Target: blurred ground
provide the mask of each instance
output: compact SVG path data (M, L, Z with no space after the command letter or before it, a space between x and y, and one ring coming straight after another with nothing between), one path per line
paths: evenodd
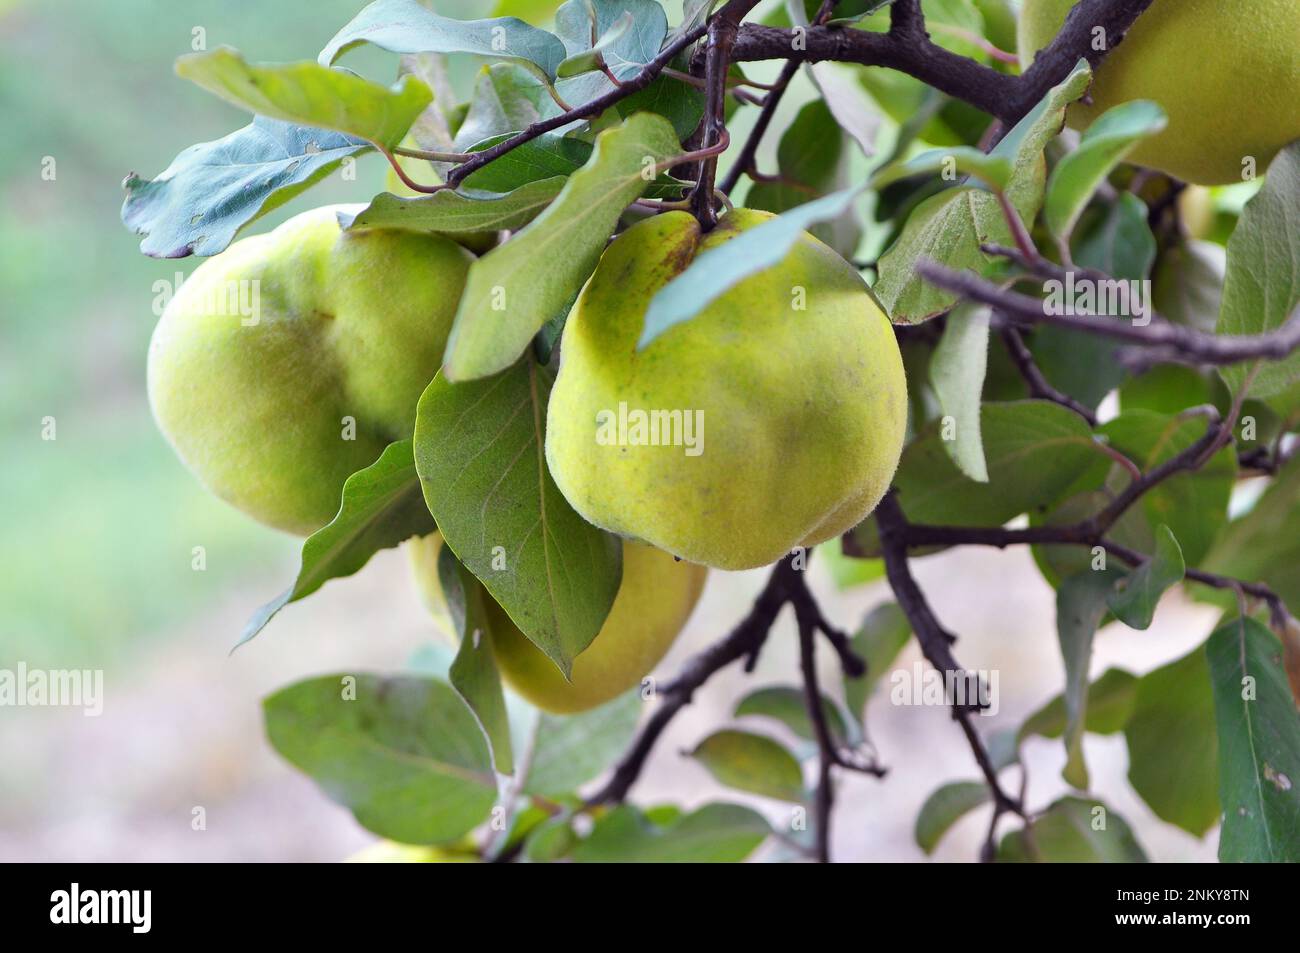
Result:
M332 860L344 857L373 839L308 781L271 752L261 733L259 698L288 682L328 671L395 670L433 632L410 587L403 553L387 552L347 583L333 582L312 599L286 609L260 637L231 656L226 653L252 605L269 596L291 569L232 591L182 626L168 630L153 652L107 675L104 714L96 719L60 709L0 709L0 789L0 860ZM1059 690L1062 679L1050 590L1036 580L1024 554L968 551L919 560L917 574L945 622L962 635L957 654L967 667L999 670L1002 709L985 730L1014 725ZM924 860L912 840L912 824L925 795L945 781L977 777L965 740L942 708L894 707L882 689L869 710L870 731L891 774L883 781L852 777L840 789L833 853L840 860ZM724 795L701 767L679 754L726 720L735 701L751 686L793 681L797 667L792 623L783 617L753 677L727 669L682 713L659 745L634 796L639 802L674 801L688 806ZM1165 860L1212 860L1218 836L1199 842L1151 816L1125 782L1126 754L1122 740L1088 738L1088 752L1097 794L1130 821L1151 856ZM1117 664L1142 672L1183 653L1208 633L1216 613L1174 597L1168 599L1151 630L1141 634L1114 625L1099 635L1095 673ZM661 669L671 673L691 651L728 629L762 583L762 573L714 574L692 622ZM1034 740L1027 745L1031 805L1042 806L1064 791L1060 742ZM878 583L845 595L833 592L824 574L814 570L816 589L834 618L848 625L886 595ZM935 860L971 860L976 854L987 820L982 811L968 818L939 846ZM771 802L726 792L784 823L787 814ZM830 653L822 651L826 683L839 680ZM195 806L206 810L206 831L190 828ZM1026 580L1027 585L994 599L1009 578ZM897 666L908 669L920 655L909 645Z

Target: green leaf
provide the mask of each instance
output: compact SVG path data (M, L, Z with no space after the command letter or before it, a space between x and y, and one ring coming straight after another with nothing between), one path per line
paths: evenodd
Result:
M1099 802L1073 797L1066 797L1054 803L1034 821L1031 837L1022 830L1009 832L1001 841L997 855L998 862L1103 863L1146 863L1147 858L1129 826L1120 815Z
M1222 305L1223 286L1226 274L1226 249L1216 242L1185 238L1165 250L1152 277L1152 302L1156 311L1171 321L1211 333L1215 331ZM1151 251L1154 256L1154 238Z
M1139 281L1147 278L1156 256L1156 242L1147 221L1147 206L1133 194L1125 192L1114 202L1088 208L1072 235L1074 261L1081 267L1092 268L1122 280ZM1043 326L1035 330L1031 350L1044 375L1057 387L1095 409L1104 397L1125 380L1125 369L1114 357L1116 346L1113 340L1056 326Z
M604 55L630 32L634 22L632 14L628 11L624 11L605 33L601 34L596 43L589 48L570 55L560 65L557 70L557 77L568 77L600 68L601 64L605 62Z
M816 89L840 130L856 144L861 154L869 158L875 155L875 145L882 119L881 114L858 80L860 68L831 61L807 63L810 76Z
M985 306L964 305L957 308L950 314L943 335L932 356L930 366L930 380L939 402L941 415L952 420L953 439L941 441L950 458L966 476L979 483L987 483L989 479L980 432L980 408L987 361L990 312Z
M1274 329L1285 323L1300 303L1300 140L1283 148L1271 162L1263 187L1246 205L1227 244L1227 267L1218 330L1220 334L1253 335ZM1294 352L1282 361L1264 363L1250 385L1251 394L1258 398L1276 395L1300 380L1300 352ZM1220 369L1224 380L1235 393L1242 385L1251 365L1244 363Z
M654 824L638 809L630 805L621 805L599 819L590 836L572 851L572 860L582 863L736 863L748 857L771 832L768 822L751 809L733 804L713 803L661 825Z
M845 700L850 712L859 719L863 717L866 705L877 684L890 668L912 634L911 628L906 616L898 605L891 601L875 606L864 618L851 640L851 647L867 663L867 674L860 678L843 677Z
M1156 240L1148 224L1148 208L1135 194L1124 192L1116 201L1082 216L1083 227L1075 229L1073 236L1073 258L1078 266L1095 269L1122 280L1141 280L1148 277L1157 253ZM1071 340L1077 341L1085 335L1073 335Z
M528 183L505 195L466 195L448 189L428 196L402 198L385 192L376 196L367 207L354 214L340 213L340 226L345 229L373 227L398 228L461 235L489 231L518 229L540 214L562 189L565 180L557 177Z
M816 99L804 105L781 137L777 153L779 176L777 181L755 183L746 195L745 206L780 214L849 185L850 164L846 137L824 101ZM812 226L811 233L844 256L851 256L861 239L862 231L856 210L850 205L842 215Z
M989 801L989 790L986 784L979 782L952 782L944 785L932 792L923 805L917 817L914 832L915 841L925 854L930 855L938 843L951 827L965 815Z
M331 129L361 138L388 149L397 146L432 99L431 91L417 78L408 74L390 89L349 72L332 69L310 61L283 64L249 65L238 51L225 45L209 52L188 54L177 59L176 73L232 104L260 115L310 126Z
M340 511L331 522L314 533L303 543L300 567L295 583L275 599L260 608L247 623L237 645L247 642L259 632L282 607L312 594L329 580L350 575L361 569L376 551L396 546L412 536L429 534L437 528L424 502L414 462L411 440L402 440L388 446L374 464L351 475L344 484Z
M459 561L448 547L442 546L438 563L439 580L455 626L460 647L449 671L450 682L477 720L489 745L493 764L498 773L509 775L514 771L509 719L500 677L495 660L491 627L486 613L484 590L480 583Z
M464 119L455 134L454 148L463 151L487 139L519 132L535 122L557 116L561 111L545 81L529 70L512 63L495 63L479 71ZM559 136L581 124L575 123L558 129L554 135Z
M1129 756L1129 782L1156 815L1198 837L1204 835L1221 817L1218 796L1217 743L1209 669L1204 648L1199 646L1189 654L1143 676L1138 683L1134 708L1125 727Z
M923 175L940 175L946 181L955 182L958 176L974 176L995 191L1007 189L1013 170L1012 159L1005 155L988 154L968 145L929 150L904 161L891 163L873 174L870 181L870 188L877 190L902 179Z
M1044 221L1055 236L1061 239L1067 239L1096 189L1106 180L1110 173L1136 146L1140 140L1165 128L1167 121L1164 111L1153 101L1137 100L1111 108L1092 123L1082 136L1078 148L1061 159L1049 178L1044 208Z
M1263 495L1248 513L1228 525L1203 562L1205 569L1232 577L1266 584L1286 602L1293 612L1300 612L1300 455L1288 461L1271 482Z
M648 307L638 349L643 349L670 328L694 317L727 291L751 275L779 264L801 236L813 225L833 219L845 213L865 187L860 186L834 193L799 206L775 218L739 233L735 237L696 256L690 265L657 292Z
M1141 548L1149 552L1155 544L1154 528L1164 523L1178 541L1186 564L1198 565L1227 522L1227 509L1237 471L1235 455L1229 446L1218 453L1199 470L1176 475L1162 482L1141 497L1140 511L1149 525L1150 541L1144 541ZM1195 418L1185 419L1139 410L1125 412L1100 428L1114 447L1134 461L1145 474L1193 444L1205 431L1205 420Z
M448 545L483 584L521 630L568 675L574 658L597 636L621 581L621 542L594 527L574 512L553 482L545 463L543 448L546 406L552 381L550 372L527 357L496 377L452 385L440 371L418 404L415 432L415 460L426 501Z
M452 86L447 60L444 55L435 53L406 54L399 59L398 77L411 74L425 84L433 93L433 100L412 125L408 136L416 147L424 150L441 152L454 151L454 138L451 130L455 124L458 98ZM432 166L442 174L442 166L436 163Z
M559 176L569 177L591 160L592 145L581 140L548 134L522 144L464 179L463 187L480 191L502 193L512 191L527 183ZM500 135L476 143L471 152L482 151L506 139L508 135Z
M1138 677L1124 670L1112 668L1107 670L1088 688L1085 718L1085 731L1097 734L1114 734L1122 731L1130 716L1136 701ZM1059 695L1025 720L1018 733L1018 739L1022 740L1032 735L1053 738L1062 736L1066 731L1067 719L1064 695Z
M561 816L540 825L529 834L525 848L525 856L530 863L553 863L565 857L579 841L567 817Z
M181 152L155 180L142 179L133 173L122 183L127 194L121 212L122 222L136 234L142 235L141 252L156 259L214 255L226 249L243 226L290 200L332 172L344 159L372 149L366 141L327 130L306 127L258 116L252 123L218 140L194 145Z
M1076 414L1047 400L983 404L981 419L982 442L989 475L988 483L975 484L955 467L943 445L941 420L932 422L905 448L894 482L899 492L899 501L911 522L937 525L982 526L1003 524L1029 510L1047 510L1073 487L1094 472L1099 485L1111 461L1097 446L1085 422ZM855 532L865 555L880 555L874 520L863 523Z
M1058 588L1056 602L1058 639L1062 653L1066 675L1064 698L1066 721L1064 736L1067 759L1062 776L1075 788L1087 789L1089 782L1082 746L1088 707L1088 677L1094 635L1106 611L1107 601L1118 574L1114 570L1097 572L1087 571L1065 579Z
M642 707L639 691L633 690L603 705L574 715L558 716L540 712L524 792L530 794L553 797L573 791L601 773L625 750L634 736Z
M681 24L672 31L674 36L688 33L692 30L704 24L719 0L682 0L683 15Z
M514 61L528 66L553 79L567 52L558 37L514 17L462 21L439 16L413 0L374 0L330 40L319 56L319 63L329 65L345 51L362 43L369 43L395 53L470 53L486 57Z
M623 99L613 107L615 112L626 119L637 112L649 112L661 115L670 121L679 140L686 140L698 125L703 114L704 92L694 86L672 77L661 75L647 87Z
M1107 605L1117 618L1132 628L1143 630L1149 628L1154 616L1157 603L1165 591L1184 578L1185 566L1181 550L1173 534L1166 525L1160 524L1156 529L1155 549L1153 555L1126 576L1119 578L1107 596Z
M699 743L690 755L702 763L719 782L729 787L766 797L802 804L804 797L802 772L798 762L784 746L766 736L732 729L725 729L713 733Z
M293 765L312 777L330 799L350 808L363 828L406 844L432 844L456 841L485 820L498 795L487 746L474 716L450 687L434 679L410 676L384 677L339 673L296 683L266 698L263 704L267 735L273 747Z
M843 592L883 578L885 574L884 562L879 559L862 559L844 555L842 541L831 540L818 548L818 558L827 569L837 591Z
M667 17L661 4L655 0L569 0L556 13L556 31L566 46L569 56L557 71L557 75L564 76L596 68L590 54L599 53L608 69L621 81L629 79L637 74L658 55L668 30ZM595 16L594 25L590 15L594 10ZM593 33L598 39L593 46Z
M1218 858L1224 862L1300 862L1300 717L1279 657L1282 650L1274 635L1256 621L1238 618L1227 623L1210 636L1206 651L1212 684L1219 753L1218 789L1223 808L1223 825Z
M680 147L670 124L663 117L639 113L618 126L601 133L588 164L571 176L554 202L539 217L510 240L477 260L471 267L448 345L444 371L450 380L470 380L498 372L514 362L541 327L571 300L593 270L624 208L642 194L649 184L643 175L648 162L659 162L675 154Z
M561 0L497 0L492 11L492 16L518 16L530 22L541 22L553 16L556 8L560 6Z
M816 741L816 733L812 721L808 715L804 695L801 689L779 684L758 689L748 694L737 706L734 713L735 717L760 716L772 718L780 722L801 738L811 741ZM848 738L847 727L837 706L831 699L822 696L822 709L832 738L843 745Z
M896 324L916 324L946 312L957 301L957 295L928 284L915 273L918 260L928 257L952 268L989 276L1005 267L1005 261L983 253L981 243L1009 244L1013 238L997 198L989 192L962 185L931 197L914 208L897 240L879 260L879 279L873 289ZM1042 150L1063 126L1066 107L1083 93L1092 74L1083 59L1071 74L1026 115L990 153L990 158L1011 161L1012 170L1005 190L1008 200L1025 223L1032 222L1041 204L1046 173Z
M1141 409L1168 415L1178 414L1187 408L1211 403L1214 397L1212 382L1205 372L1184 366L1161 364L1151 368L1125 382L1118 394L1121 411Z

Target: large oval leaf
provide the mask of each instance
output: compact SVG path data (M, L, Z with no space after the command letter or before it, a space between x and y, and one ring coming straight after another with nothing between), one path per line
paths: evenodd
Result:
M264 116L305 125L336 130L390 148L397 146L433 97L428 87L416 77L408 73L391 89L345 71L327 68L311 61L265 65L249 65L238 51L224 46L212 51L181 56L176 63L176 72L232 104Z
M135 233L144 236L139 250L150 257L165 258L214 255L226 249L245 225L281 205L326 176L346 158L371 150L371 145L362 139L329 130L308 127L259 116L250 124L216 141L193 145L181 152L155 180L142 179L133 173L122 183L127 193L121 213L123 223Z
M522 63L554 80L557 68L567 55L564 44L554 35L513 17L463 21L439 16L415 0L376 0L361 11L333 37L320 54L319 63L329 65L346 50L362 43L369 43L395 53L468 53Z
M499 372L513 364L542 326L569 306L594 268L625 207L639 197L654 179L644 177L648 166L673 155L681 148L670 123L661 116L639 112L619 126L601 133L588 163L572 175L554 202L529 226L472 264L449 341L444 372L449 380L471 380Z
M486 743L472 714L449 686L432 678L337 674L307 680L283 689L263 701L268 740L282 756L314 779L331 799L351 809L362 826L384 837L411 844L446 843L462 836L484 821L498 794Z
M447 544L483 584L521 630L568 675L574 658L596 638L621 582L621 542L583 520L566 501L549 474L543 451L546 407L552 381L549 371L526 357L498 376L453 385L440 372L419 401L415 433L415 460L426 501Z

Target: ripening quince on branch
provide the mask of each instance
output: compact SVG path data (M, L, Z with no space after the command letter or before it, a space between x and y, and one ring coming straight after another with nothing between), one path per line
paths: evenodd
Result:
M703 589L707 574L706 567L677 560L662 550L624 540L622 582L603 626L591 644L574 659L571 682L566 680L557 666L520 631L502 607L483 590L496 663L506 683L535 706L558 715L578 712L601 705L633 687L664 657L687 621ZM437 553L442 540L435 534L411 542L411 563L422 598L429 602L443 597L437 578ZM449 615L444 602L431 608L437 617Z
M340 230L335 214L345 206L330 206L299 214L268 234L243 239L197 268L170 301L153 335L148 358L148 393L157 422L184 462L213 493L270 526L305 536L329 522L338 511L342 486L350 474L371 464L389 443L412 435L417 399L438 369L472 255L446 237L395 229Z
M1099 66L1091 93L1092 105L1077 103L1069 109L1069 122L1082 129L1111 107L1135 99L1153 99L1169 116L1166 130L1139 144L1129 158L1134 163L1154 168L1189 182L1207 185L1241 182L1245 157L1253 157L1261 174L1280 148L1300 136L1300 5L1297 0L1159 0L1141 14L1125 38ZM1022 70L1055 38L1076 0L1025 0L1019 23L1018 44Z
M806 233L779 264L746 278L685 323L675 325L638 352L647 307L656 292L702 253L773 217L763 212L737 208L704 235L693 215L668 212L634 225L609 246L570 314L562 338L560 369L549 402L545 448L550 472L571 505L591 523L627 538L642 540L690 561L729 570L769 565L793 549L835 537L868 516L888 487L900 456L906 423L907 397L903 365L891 325L853 268L821 242ZM675 412L695 426L694 446L649 443L629 431L623 440L597 439L613 416Z

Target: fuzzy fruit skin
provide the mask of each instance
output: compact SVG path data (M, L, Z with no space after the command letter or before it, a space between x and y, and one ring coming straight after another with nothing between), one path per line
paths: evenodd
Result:
M1140 16L1124 39L1099 67L1092 92L1093 104L1071 106L1070 125L1083 129L1108 108L1133 99L1154 99L1168 114L1168 126L1163 132L1139 144L1128 160L1203 186L1241 181L1243 157L1254 156L1260 174L1283 145L1300 136L1300 2L1285 0L1159 0ZM1019 24L1018 43L1022 69L1056 36L1075 0L1025 0Z
M699 254L772 217L769 213L737 208L704 237L692 215L674 211L640 222L608 248L571 312L563 334L560 369L549 403L545 452L551 475L572 506L592 523L627 538L643 540L689 561L733 571L771 564L797 546L815 545L848 529L870 514L889 485L903 445L907 408L906 379L892 327L851 265L807 233L778 265L746 278L690 320L668 330L638 354L636 347L651 297ZM703 451L689 457L682 446L598 444L598 414L618 411L621 401L631 410L703 412ZM798 287L806 294L805 311L792 308Z
M593 642L573 660L572 681L567 681L553 662L527 639L496 601L483 592L496 662L504 680L518 694L541 709L558 714L570 714L596 707L632 688L663 658L684 626L700 596L707 577L707 567L678 561L668 554L642 544L624 541L622 582L605 622ZM421 590L429 599L444 599L436 579L441 536L434 534L416 541L423 547L418 560L413 550L412 563ZM450 618L445 600L430 608L437 619Z
M443 539L440 532L436 530L431 534L411 538L404 545L407 553L413 581L421 602L433 618L442 633L451 634L455 629L448 609L438 570L439 557L443 546Z
M571 682L566 680L554 663L522 634L495 600L487 599L487 609L497 664L505 680L520 695L541 709L558 714L570 714L599 706L635 686L663 658L686 623L705 585L707 568L678 560L663 551L625 540L623 547L623 580L605 622L594 641L574 659Z
M330 206L299 214L268 234L243 239L197 268L170 301L154 332L148 358L148 389L155 418L181 459L212 492L267 525L305 536L329 522L338 510L342 485L350 474L373 463L388 443L412 435L417 399L437 371L472 255L445 237L381 228L342 233L335 214L346 206ZM246 326L238 309L223 305L230 282L247 282L245 295L258 288L258 321ZM344 440L344 416L355 418L355 440Z

